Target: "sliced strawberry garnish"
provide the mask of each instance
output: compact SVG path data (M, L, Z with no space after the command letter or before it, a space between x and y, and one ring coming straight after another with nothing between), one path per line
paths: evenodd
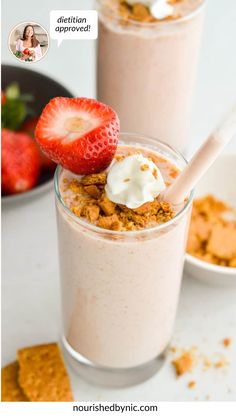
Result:
M20 193L28 190L35 186L39 178L40 166L40 160L39 151L37 146L31 137L24 133L19 133L11 131L7 129L2 129L2 189L3 193L8 194Z
M56 167L56 163L47 157L44 153L40 148L37 142L37 147L39 148L40 152L40 160L42 169L46 172L50 172L54 171ZM27 133L33 138L34 138L34 135L35 129L39 119L38 117L30 117L32 118L28 118L23 124L21 130Z
M77 174L87 174L96 173L107 168L114 156L117 146L119 130L119 120L117 114L108 106L93 99L81 98L72 98L56 97L49 102L44 109L35 130L35 138L46 155L57 163L61 164L65 168Z

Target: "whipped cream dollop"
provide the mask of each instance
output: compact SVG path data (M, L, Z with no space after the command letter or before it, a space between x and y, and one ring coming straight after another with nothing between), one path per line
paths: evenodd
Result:
M174 9L168 2L168 0L155 0L157 1L153 1L150 7L150 11L153 17L154 17L157 19L163 19L169 16L173 15Z
M137 208L143 204L154 200L165 188L165 183L159 169L153 161L145 157L141 153L125 157L123 160L114 162L111 166L107 176L107 183L105 188L107 196L112 202L124 205L131 209Z
M139 3L143 4L145 6L149 7L151 15L157 19L163 19L169 16L173 15L174 9L174 7L170 4L169 4L168 0L126 0L127 4L133 5Z

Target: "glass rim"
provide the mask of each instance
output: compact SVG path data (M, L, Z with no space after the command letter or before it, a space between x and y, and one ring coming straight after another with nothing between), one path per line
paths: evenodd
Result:
M55 171L54 176L54 189L56 196L57 201L61 204L66 213L78 224L85 228L93 231L93 232L110 236L133 237L139 236L145 234L149 234L158 232L167 228L173 224L181 218L189 208L193 200L194 189L191 191L187 200L183 207L173 218L166 222L155 226L138 230L126 231L119 231L111 230L99 227L93 224L88 222L77 216L70 210L64 201L61 195L59 188L59 176L64 167L58 165ZM157 145L164 146L173 154L179 158L186 166L188 162L184 156L173 147L165 142L156 139L142 134L130 132L120 132L120 135L134 138L135 137L143 138L147 140L151 140L157 144ZM144 144L140 143L140 146L145 146Z
M207 1L208 0L201 0L201 3L191 12L180 18L175 19L171 20L164 20L164 19L157 22L141 22L131 19L122 19L129 23L133 25L133 26L151 28L157 27L159 26L163 28L163 27L174 26L186 21L190 20L196 16L201 10L205 8ZM107 15L113 18L117 21L123 20L121 19L123 18L114 12L116 11L108 10L107 10ZM96 4L102 6L102 4L106 0L96 0Z

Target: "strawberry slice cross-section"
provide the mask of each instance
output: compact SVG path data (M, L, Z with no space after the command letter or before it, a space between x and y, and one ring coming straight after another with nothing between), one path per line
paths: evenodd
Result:
M75 98L55 97L45 107L39 119L35 132L35 138L43 151L49 158L72 172L80 175L96 173L106 169L112 161L117 147L119 131L120 126L118 117L115 111L110 107L93 99L81 98Z

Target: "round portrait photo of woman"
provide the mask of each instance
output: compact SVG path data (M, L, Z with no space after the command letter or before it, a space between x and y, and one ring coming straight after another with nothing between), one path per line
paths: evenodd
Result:
M9 48L12 53L19 61L29 63L36 62L43 58L47 52L49 45L49 37L47 32L40 24L36 23L28 22L24 22L14 27L10 34L9 39Z

